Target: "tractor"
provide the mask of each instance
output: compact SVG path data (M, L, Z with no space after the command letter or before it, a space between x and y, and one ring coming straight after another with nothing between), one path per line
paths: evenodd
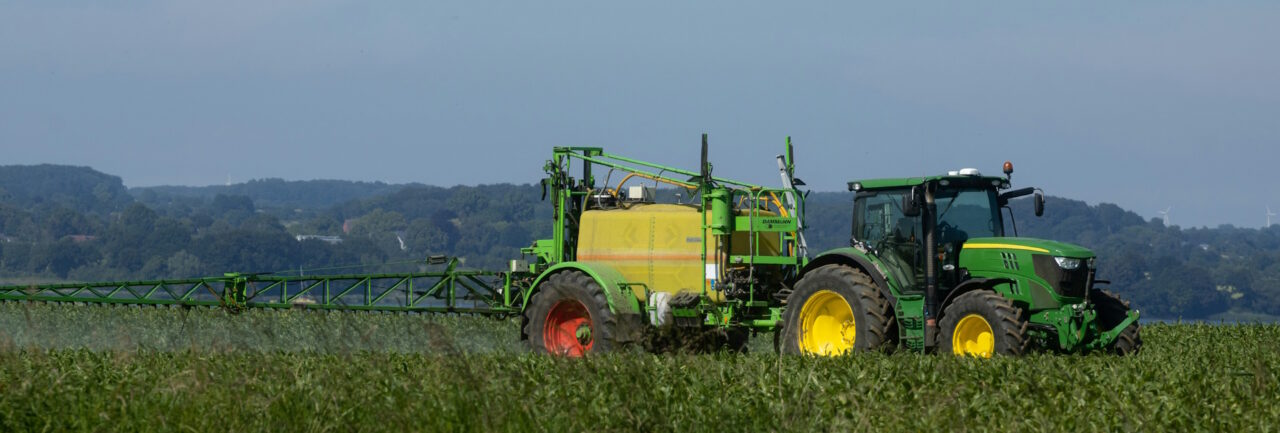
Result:
M852 181L847 188L854 193L850 246L821 253L803 267L787 298L784 316L776 342L781 352L832 356L858 350L889 350L901 347L916 351L936 351L966 356L1020 355L1034 349L1067 352L1104 350L1123 355L1139 352L1142 344L1137 310L1130 310L1128 303L1102 288L1107 282L1096 278L1097 256L1086 248L1056 241L1017 237L1010 200L1031 195L1035 216L1044 215L1043 192L1035 188L1010 189L1013 165L1005 161L1002 176L983 176L977 169L965 169L938 176Z

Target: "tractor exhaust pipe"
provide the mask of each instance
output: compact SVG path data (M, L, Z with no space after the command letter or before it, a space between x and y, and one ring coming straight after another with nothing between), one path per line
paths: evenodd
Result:
M708 157L708 134L702 133L702 140L700 166L700 173L702 180L703 186L709 185L711 182L711 171L708 165L709 164Z
M938 272L938 258L936 240L937 223L936 218L937 207L935 202L933 189L929 184L925 188L925 197L926 205L923 220L925 251L925 344L926 348L936 347L937 341L938 288L937 276Z

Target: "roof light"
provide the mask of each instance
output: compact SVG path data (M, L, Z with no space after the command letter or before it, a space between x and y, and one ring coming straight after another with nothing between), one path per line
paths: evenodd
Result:
M1011 175L1013 172L1013 164L1009 161L1005 161L1003 165L1003 173L1007 175Z

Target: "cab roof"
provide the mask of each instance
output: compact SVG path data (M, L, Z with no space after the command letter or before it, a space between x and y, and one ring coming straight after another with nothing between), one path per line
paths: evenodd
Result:
M1002 189L1009 187L1009 181L1005 177L973 175L950 175L898 178L889 178L858 180L848 182L849 191L877 190L884 189L906 188L932 182L939 182L945 180L955 184L964 185L991 185Z

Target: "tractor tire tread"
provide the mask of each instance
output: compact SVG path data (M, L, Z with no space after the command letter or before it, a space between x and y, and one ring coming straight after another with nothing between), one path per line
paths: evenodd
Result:
M795 286L785 303L787 307L783 314L782 326L775 333L775 349L780 353L801 354L797 341L798 335L796 330L802 305L817 289L810 288L805 282L823 279L832 279L843 282L850 293L842 293L853 309L857 325L862 334L855 345L854 350L891 350L896 344L897 335L896 326L896 316L893 311L893 306L884 296L872 278L861 270L838 264L830 264L818 268L805 274Z
M611 312L605 292L592 277L580 271L563 271L549 276L530 299L529 305L521 316L521 339L526 341L528 349L540 353L549 353L541 336L546 314L554 303L563 299L574 299L580 302L587 308L592 322L594 345L588 355L615 350L620 345L614 334L618 326L617 316Z
M989 323L993 328L993 332L1005 338L996 341L995 354L1017 357L1029 352L1031 341L1028 334L1028 322L1023 319L1022 309L1017 307L1008 299L994 292L983 290L977 290L960 295L946 307L941 321L940 348L945 351L951 351L951 337L958 319L970 314L980 314L990 322L993 317L987 317L984 311L994 315L994 323Z

